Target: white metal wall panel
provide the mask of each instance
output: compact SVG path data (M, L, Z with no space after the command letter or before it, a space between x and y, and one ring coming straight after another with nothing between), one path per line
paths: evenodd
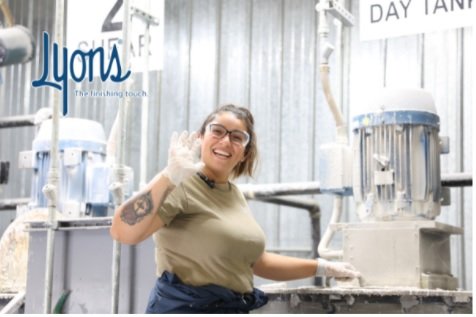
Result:
M388 39L386 47L385 68L385 87L401 87L402 85L408 87L421 87L422 71L422 67L421 58L422 54L421 49L421 35L415 36L408 36Z
M171 136L173 131L180 131L188 128L189 88L190 76L189 78L192 5L190 1L166 1L165 6L164 45L165 49L164 56L164 68L161 76L160 117L157 123L160 130L157 146L152 148L158 154L159 168L163 168L167 161L167 150Z
M251 22L252 16L251 12L252 4L250 0L226 0L221 3L219 38L220 43L219 48L218 73L218 105L232 103L244 106L249 106L250 86L250 60L251 38Z
M259 164L256 177L252 181L258 183L274 183L279 182L280 158L280 138L281 124L280 115L281 111L282 77L281 69L282 53L282 19L283 1L264 0L264 1L252 1L251 42L250 79L250 107L255 119L255 128L258 142ZM266 243L268 247L275 248L279 247L279 207L275 205L251 202L250 207L254 212L257 220L263 228L267 235Z
M313 9L314 1L290 1L284 1L283 34L282 76L281 135L280 160L280 182L290 182L311 181L315 159L312 154L314 113L314 76L316 69L315 61L316 13ZM310 219L307 212L287 207L281 207L280 222L280 245L284 247L299 247L303 248L311 246L311 232Z
M189 108L188 129L197 129L205 118L212 110L216 108L217 98L218 69L219 31L219 16L221 1L215 0L200 0L192 2L192 21L191 32L190 55L190 92L188 104Z

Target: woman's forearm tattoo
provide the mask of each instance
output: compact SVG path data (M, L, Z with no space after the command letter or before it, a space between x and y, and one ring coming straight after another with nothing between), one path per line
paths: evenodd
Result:
M150 191L141 195L135 199L130 201L125 205L120 217L124 222L130 225L133 225L141 221L144 217L152 212L153 205Z

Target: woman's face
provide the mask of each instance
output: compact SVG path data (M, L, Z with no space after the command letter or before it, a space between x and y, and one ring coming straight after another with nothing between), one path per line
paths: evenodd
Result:
M241 144L240 131L247 135L245 123L230 112L223 112L217 114L214 119L207 126L204 135L201 136L202 140L201 153L201 159L205 164L203 171L209 178L219 183L227 182L230 175L236 165L244 160L245 145ZM225 131L223 127L229 131L236 131L233 134L227 133L222 137L216 136Z

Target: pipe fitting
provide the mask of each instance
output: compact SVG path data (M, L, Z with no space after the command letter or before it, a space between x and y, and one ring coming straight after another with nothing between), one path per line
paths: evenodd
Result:
M109 187L109 189L111 192L113 196L114 201L119 205L122 203L124 196L124 192L123 188L124 184L120 182L113 182Z
M52 206L56 206L57 198L57 189L55 185L50 184L46 184L42 189L43 194L45 195L49 202L49 205Z
M334 50L334 46L329 43L330 42L325 41L324 44L320 47L322 47L321 54L321 65L324 64L328 64L330 55L332 54Z

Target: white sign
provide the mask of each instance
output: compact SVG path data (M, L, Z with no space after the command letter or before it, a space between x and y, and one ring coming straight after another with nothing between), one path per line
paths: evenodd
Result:
M104 50L105 56L110 56L115 44L119 55L122 55L123 0L68 0L67 5L67 48L72 51L79 49L83 51L100 48ZM129 26L129 35L131 46L130 55L131 71L140 72L146 69L153 70L161 70L163 66L164 0L130 0L131 18ZM153 16L153 23L149 25L149 64L145 65L145 50L146 40L145 36L148 16ZM75 63L75 67L81 67L81 63ZM95 59L95 69L97 64Z
M471 0L364 0L360 0L360 40L367 40L392 37L433 31L451 28L459 28L474 25L476 20L476 11Z

